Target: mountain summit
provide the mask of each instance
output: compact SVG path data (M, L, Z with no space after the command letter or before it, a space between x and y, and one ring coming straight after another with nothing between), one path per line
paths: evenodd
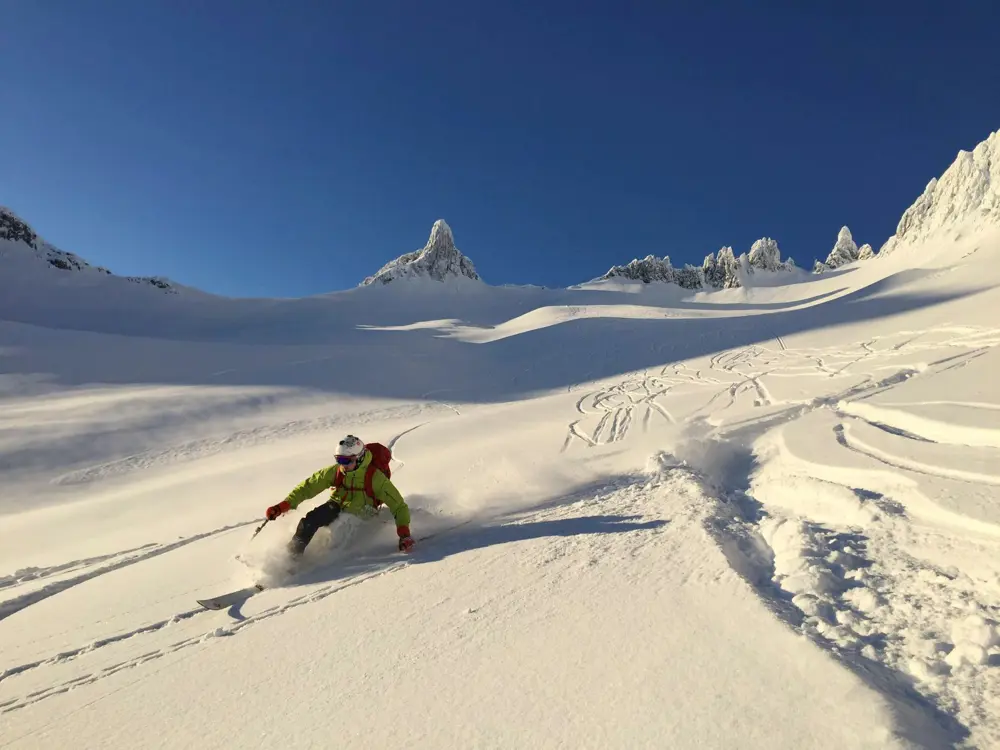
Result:
M377 283L386 284L400 279L411 278L425 278L442 282L452 278L465 278L477 281L482 281L471 260L461 253L456 247L451 229L444 220L439 219L433 225L427 244L420 250L405 254L383 266L377 273L365 279L361 285L365 286Z
M898 224L896 232L881 248L879 255L891 253L901 244L918 244L939 233L948 234L989 225L1000 225L1000 130L992 133L971 151L959 151L957 158L940 177L931 180L920 197L904 212Z

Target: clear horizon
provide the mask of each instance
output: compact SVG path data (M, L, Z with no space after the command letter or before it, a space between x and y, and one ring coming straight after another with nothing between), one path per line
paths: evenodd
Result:
M64 1L14 5L5 12L7 33L0 51L12 113L0 123L6 158L0 177L0 199L53 244L122 275L164 276L207 291L234 296L303 296L352 287L391 259L422 247L435 220L445 219L486 283L568 286L650 254L692 264L725 245L744 253L757 238L770 236L802 267L827 256L842 225L877 251L930 179L1000 126L1000 69L991 58L1000 8L887 4L877 8L750 10L731 3L726 10L666 10L644 2L627 8L557 2L500 9L386 2L333 10L296 3L278 13L260 0L219 2L197 12L165 2L109 3L87 8Z

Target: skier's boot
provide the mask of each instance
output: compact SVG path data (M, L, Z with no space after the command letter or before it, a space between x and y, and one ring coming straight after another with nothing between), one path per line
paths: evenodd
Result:
M299 521L295 532L287 547L288 551L293 559L299 559L319 528L331 524L339 516L341 509L337 502L330 501L314 508Z
M293 560L298 560L304 552L310 540L311 539L299 537L296 533L289 541L287 545L287 550Z

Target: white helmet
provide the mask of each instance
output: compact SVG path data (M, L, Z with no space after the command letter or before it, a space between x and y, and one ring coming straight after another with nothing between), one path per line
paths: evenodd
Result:
M366 448L365 444L357 437L353 435L348 435L340 441L336 455L337 464L349 464L356 460L360 460L364 455Z

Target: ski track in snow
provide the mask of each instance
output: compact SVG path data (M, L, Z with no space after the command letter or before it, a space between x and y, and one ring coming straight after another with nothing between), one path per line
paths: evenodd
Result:
M20 569L11 574L0 576L0 590L25 584L40 581L52 576L68 573L102 563L120 556L140 552L156 545L154 542L136 548L74 561L47 567L32 567Z
M166 544L148 544L137 548L42 568L28 568L0 577L0 589L16 587L68 573L83 572L0 602L0 621L44 600L98 577L151 559L199 541L260 522L256 519L226 526ZM230 635L248 626L301 605L321 600L336 592L406 566L410 562L400 562L364 574L343 579L264 610L227 628L220 628L175 642L169 645L111 665L86 675L33 692L21 698L0 701L0 713L17 710L83 685L91 684L121 671L173 653L220 635ZM172 625L212 611L197 607L168 618L119 633L102 637L80 647L63 651L50 657L7 668L0 673L0 682L43 667L60 665L137 636L157 633ZM331 419L318 419L261 430L239 433L234 437L235 442L245 445L287 434L289 429L294 432L330 429ZM401 468L405 463L397 458L397 446L400 440L425 424L420 423L395 435L387 442ZM384 413L362 415L372 420L389 416L411 416L415 407L404 407ZM165 460L173 460L174 450L158 454ZM346 418L337 417L331 423L343 422ZM124 462L133 468L130 458ZM457 408L447 407L458 414ZM193 445L205 446L204 442ZM102 471L99 476L109 475Z
M928 701L947 718L980 732L980 738L1000 747L1000 725L981 723L998 712L983 703L1000 694L1000 523L988 524L911 497L903 503L878 487L855 486L851 470L837 482L792 472L812 490L798 490L801 497L832 492L851 511L872 523L834 524L811 518L808 501L798 500L795 512L767 503L768 491L791 481L779 458L763 465L757 477L717 476L718 466L699 467L669 456L660 458L670 468L691 472L715 488L725 503L707 526L734 565L773 607L777 615L868 679L874 667L889 669L893 686L913 684L917 701ZM860 342L856 348L793 349L779 339L778 351L753 346L716 353L704 368L691 361L666 367L655 376L631 377L580 397L562 450L576 445L590 449L628 438L631 410L644 405L643 428L647 431L655 414L672 424L676 402L703 403L678 422L683 429L709 418L715 426L705 439L723 443L733 434L765 435L821 410L829 410L837 422L828 439L831 455L840 449L858 454L889 471L984 486L1000 486L1000 448L985 447L966 461L980 458L973 468L955 467L955 454L943 453L949 435L973 435L983 446L1000 446L1000 434L928 425L935 439L910 433L905 411L897 421L889 409L878 409L879 419L868 419L863 408L851 409L911 381L966 367L1000 343L999 330L945 326L929 330L905 331ZM933 539L935 547L977 549L980 559L995 561L991 570L969 572L944 568L921 556L919 539ZM779 384L782 378L853 379L855 384L821 397L780 400L764 382ZM946 399L916 402L997 411L999 404ZM727 422L723 415L736 409L744 393L754 398ZM922 510L920 526L910 520L906 502ZM891 401L893 409L905 410L906 399ZM765 416L752 417L754 408L766 408ZM680 386L687 388L683 397L670 392ZM763 500L752 495L759 485Z
M229 525L207 532L191 536L172 543L147 545L134 550L93 558L89 561L79 561L45 569L47 576L55 575L58 571L75 571L81 569L85 571L71 577L49 583L39 588L0 602L0 621L36 604L71 588L101 576L151 559L196 542L257 523L258 519ZM9 580L19 576L19 572L5 578ZM17 578L18 583L27 582L22 578ZM37 580L30 577L27 581Z
M0 714L16 711L76 688L98 682L117 673L164 657L219 637L230 636L267 619L284 614L299 607L319 602L339 592L414 564L410 559L386 564L384 559L361 558L353 561L352 565L366 569L362 573L345 576L327 584L307 586L306 592L225 625L203 630L198 633L87 673L16 698L10 698L0 701ZM0 683L46 667L56 667L136 637L159 633L178 623L201 616L213 624L219 621L210 617L219 613L199 606L153 623L97 639L80 647L59 652L53 656L10 667L0 673ZM467 521L424 536L421 540L441 536L472 523ZM311 574L338 563L331 563L307 571ZM198 536L199 539L222 531L248 524L240 525ZM242 602L235 606L236 612L242 606ZM197 540L193 538L182 542L187 543ZM171 550L159 549L160 554ZM277 591L281 589L267 589L264 591Z
M641 413L642 430L646 432L655 416L672 425L676 420L659 400L674 387L662 376L644 376L615 385L605 389L586 393L576 401L575 410L585 418L572 421L567 428L568 432L562 451L566 451L575 440L591 447L625 440L631 431L637 413ZM597 415L596 425L588 429L582 426L586 419Z
M448 275L474 275L442 220L425 247L388 265L434 262L428 278L298 300L226 300L168 283L166 297L56 250L4 208L0 249L9 265L3 302L3 470L28 502L9 505L12 544L0 580L0 707L4 729L0 745L104 746L176 741L220 747L286 743L289 735L309 744L467 746L479 744L800 747L1000 747L1000 328L994 313L1000 288L1000 132L995 132L928 185L875 256L821 273L756 274L781 258L770 239L737 259L739 285L720 251L727 288L695 290L614 276L564 289L497 288ZM306 438L348 425L385 435L419 509L449 523L475 527L425 554L401 555L374 546L392 528L367 524L366 549L339 550L353 524L326 529L305 574L234 603L227 615L193 606L215 583L223 534L245 527L242 484L256 497L280 497L291 474L329 458L329 446ZM332 684L353 686L317 713L308 701L270 714L272 694L307 695ZM360 380L331 365L346 356L399 359L404 368ZM267 583L296 518L271 525L273 545L252 548ZM381 703L406 705L425 721L413 727L380 720ZM273 646L332 628L337 646L309 650ZM371 401L369 412L333 415L354 393ZM360 628L339 628L343 617L382 611ZM858 250L844 226L832 257ZM463 417L460 430L433 421L446 410ZM592 685L609 686L627 701L610 700ZM497 704L524 721L497 721ZM396 678L408 666L424 688ZM434 398L466 393L452 405Z
M236 634L245 628L303 605L314 603L345 589L405 567L411 563L403 562L317 589L293 598L229 625L212 629L94 671L28 694L18 699L9 699L0 708L0 714L15 711L80 686L94 683L116 673L174 653L214 638ZM100 639L79 648L65 651L48 658L9 668L0 674L0 682L42 667L59 665L111 645L139 636L158 632L176 623L201 615L217 614L213 611L197 607L164 620Z
M927 535L950 540L948 526L911 527L906 504L881 489L806 477L814 486L839 488L865 513L889 520L881 526L838 525L810 517L807 505L792 513L753 493L772 472L782 473L775 485L794 472L776 460L755 477L735 477L710 455L703 461L661 455L661 471L685 473L697 478L719 502L704 523L732 563L781 617L869 679L872 664L913 681L917 693L945 714L975 728L984 696L1000 692L995 619L1000 618L1000 586L920 560L904 542ZM820 411L831 414L840 426L829 434L830 449L854 452L891 469L976 483L1000 484L998 474L957 470L908 457L906 444L919 443L933 449L940 443L912 434L904 425L848 413L839 405L863 402L910 381L967 365L1000 342L998 331L964 328L904 332L861 342L853 348L794 349L778 339L779 349L751 346L721 352L705 360L675 363L601 384L573 400L574 419L569 422L562 450L595 448L628 440L638 423L643 433L658 429L696 432L701 445L723 444L734 432L758 438ZM195 634L164 644L153 639L140 653L1 701L0 713L12 712L220 637L238 634L245 628L412 564L408 562L388 563L329 583L307 585L308 590L222 627L201 628ZM81 583L215 535L256 523L248 520L164 545L152 545L39 569L23 569L0 578L0 592L63 575L71 576L0 603L0 620ZM86 481L210 451L255 444L296 432L331 429L328 420L316 420L238 433L218 441L200 442L63 476L63 483ZM216 625L219 614L198 607L2 671L0 684L16 686L18 678L89 657L131 639L169 633L170 626L198 619ZM783 383L798 378L831 382L830 395L805 398L786 395ZM888 442L875 448L856 438L848 425L853 421L876 432ZM996 541L949 541L976 544L1000 553L1000 533ZM414 416L426 407L404 407L393 416ZM946 344L929 342L928 333L947 334ZM391 445L423 425L419 424L393 437ZM976 403L955 400L938 402L975 408Z

